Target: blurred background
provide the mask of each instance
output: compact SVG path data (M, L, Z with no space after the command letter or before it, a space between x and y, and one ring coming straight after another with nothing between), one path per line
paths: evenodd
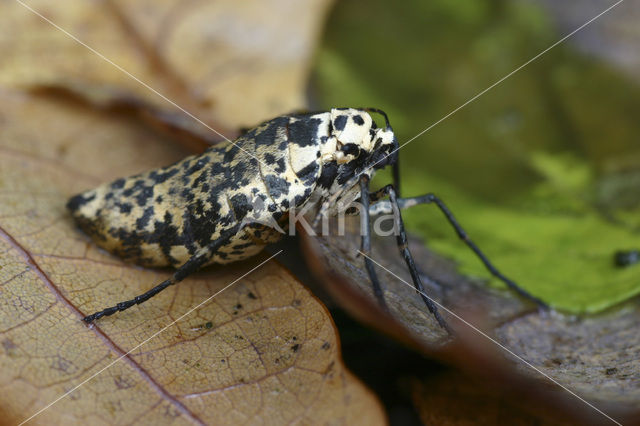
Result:
M574 313L601 311L640 292L640 275L633 268L615 269L611 258L616 250L638 247L640 185L640 89L638 85L640 59L637 3L623 2L571 37L417 138L412 138L615 3L602 1L582 1L558 4L550 1L477 0L421 2L416 0L390 6L388 2L338 1L330 13L313 69L311 100L320 109L340 105L380 107L388 113L400 144L412 141L400 150L404 196L433 192L442 197L493 261L523 286L561 310ZM413 232L423 236L431 247L458 260L464 273L484 277L483 268L455 237L436 209L421 207L407 212L407 220Z
M323 109L335 106L373 106L386 110L401 144L412 141L400 150L403 196L434 192L444 199L479 245L502 270L527 289L566 314L600 313L640 292L640 268L615 268L612 255L617 250L639 247L640 211L640 48L640 5L632 2L621 3L567 40L420 136L412 138L615 3L606 1L582 0L573 2L493 0L429 1L416 0L392 3L379 0L336 2L329 15L312 70L310 96L313 107ZM379 394L387 406L392 423L418 422L410 405L410 382L417 377L432 377L443 368L409 352L387 340L369 333L335 310L331 312L339 325L347 364ZM459 241L436 209L425 205L405 212L410 231L424 238L430 248L457 260L464 274L488 279L485 270ZM390 181L390 174L381 173L375 181L379 186ZM518 417L525 424L537 421Z

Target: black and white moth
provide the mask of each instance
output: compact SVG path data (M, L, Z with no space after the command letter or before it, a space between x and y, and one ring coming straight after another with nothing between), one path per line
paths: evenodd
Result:
M327 112L285 115L265 122L233 141L214 146L202 154L188 157L172 165L108 183L75 196L68 201L67 206L80 228L100 246L127 261L148 267L171 266L177 269L171 277L143 294L85 317L87 323L144 302L169 286L177 283L201 267L215 263L223 264L245 259L258 253L267 245L281 239L282 233L275 228L287 225L289 213L296 209L316 208L320 214L338 214L338 205L347 206L355 200L363 206L362 220L367 223L362 240L362 251L367 255L371 248L370 216L383 212L393 214L398 231L398 247L410 270L414 285L427 306L442 327L448 328L432 301L423 295L424 289L407 244L400 209L420 204L432 203L439 207L462 240L475 252L491 273L521 295L540 304L544 304L500 273L470 239L441 200L433 194L409 198L399 198L396 190L398 183L398 143L385 113L375 109L335 108ZM394 166L394 183L374 192L369 191L369 182L375 171L390 165ZM381 287L371 260L365 255L364 260L377 300L386 307ZM378 128L369 112L381 113L385 119L385 126Z

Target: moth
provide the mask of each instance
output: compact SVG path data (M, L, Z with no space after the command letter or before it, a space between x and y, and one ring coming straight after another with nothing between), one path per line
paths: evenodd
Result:
M318 217L339 214L339 207L359 201L363 221L362 252L368 256L371 248L371 216L382 213L393 214L396 227L398 248L409 269L414 285L427 307L441 326L449 329L433 302L424 295L424 288L407 243L401 209L421 204L433 204L439 208L458 235L479 258L490 272L519 294L543 306L543 302L531 295L498 271L468 236L443 201L431 193L418 197L400 198L397 190L399 182L398 143L386 113L377 109L334 108L329 111L281 116L265 122L236 139L212 147L200 155L190 156L172 165L108 183L75 196L68 201L67 206L79 227L101 247L129 262L148 267L172 266L176 269L172 276L145 293L85 317L87 323L142 303L201 268L210 264L224 264L248 258L282 237L281 227L287 227L289 215L302 209L315 208ZM393 167L394 183L373 192L369 191L370 181L376 171L389 166ZM381 306L386 307L381 286L371 259L362 256L374 293ZM376 113L384 117L385 125L379 128L370 113Z

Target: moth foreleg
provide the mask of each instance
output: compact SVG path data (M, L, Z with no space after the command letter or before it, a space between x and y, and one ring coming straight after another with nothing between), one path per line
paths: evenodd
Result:
M411 253L408 246L407 236L402 217L398 200L393 185L388 185L383 188L371 194L371 198L378 200L382 196L389 196L388 206L390 211L393 215L395 228L397 234L396 238L399 251L403 257L411 275L414 287L421 297L427 307L437 321L439 325L450 333L452 332L450 328L439 312L435 304L426 294L425 289Z
M372 285L374 294L380 305L386 310L388 310L379 280L375 271L373 262L370 258L371 250L371 224L369 212L369 177L366 175L362 175L360 179L361 195L361 200L363 207L361 220L363 233L361 240L361 252L365 254L364 259L365 267Z
M435 204L443 214L447 220L454 229L459 238L468 246L481 261L489 272L494 276L502 281L511 289L523 297L531 301L544 308L548 307L543 301L529 293L503 274L492 264L488 258L471 239L442 200L433 194L429 193L421 196L397 199L397 204L400 210L422 204ZM369 211L371 215L384 214L389 214L393 212L393 202L386 200L381 200L370 206Z

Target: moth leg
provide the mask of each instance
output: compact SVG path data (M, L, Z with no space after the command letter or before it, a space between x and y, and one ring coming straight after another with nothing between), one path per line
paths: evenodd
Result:
M177 283L193 273L210 260L217 250L223 245L228 242L231 237L240 230L240 223L208 245L205 252L193 256L185 263L177 269L171 277L154 287L148 291L129 300L121 302L113 306L94 313L83 318L84 323L90 323L102 317L112 315L118 312L126 310L135 305L141 304L150 299L168 287Z
M328 216L329 209L331 204L328 200L325 200L321 205L314 217L312 227L314 230L318 228L320 222L323 218Z
M413 257L409 249L406 231L404 225L396 193L393 185L388 185L371 194L372 199L378 200L381 197L387 195L391 199L387 202L394 217L394 222L397 233L397 243L399 251L403 257L412 277L413 285L427 307L442 328L452 334L452 331L446 322L442 317L433 301L427 296L420 275L417 270Z
M361 251L365 254L364 258L365 268L372 284L374 294L380 305L388 312L388 307L385 301L380 283L374 268L374 264L370 258L371 246L371 224L369 212L369 177L366 175L362 175L360 179L361 197L361 201L363 206L362 213L362 224L363 234L361 240Z
M545 308L549 308L543 301L523 289L513 281L504 275L491 263L487 257L471 239L442 200L433 194L429 193L424 195L415 197L397 199L397 206L401 209L407 208L422 204L435 204L444 215L447 220L454 229L459 238L468 246L481 261L489 272L495 277L499 279L503 282L511 289L521 296L535 303L539 306ZM392 213L394 209L393 203L388 201L380 201L370 206L370 212L372 215L385 213L386 215Z

